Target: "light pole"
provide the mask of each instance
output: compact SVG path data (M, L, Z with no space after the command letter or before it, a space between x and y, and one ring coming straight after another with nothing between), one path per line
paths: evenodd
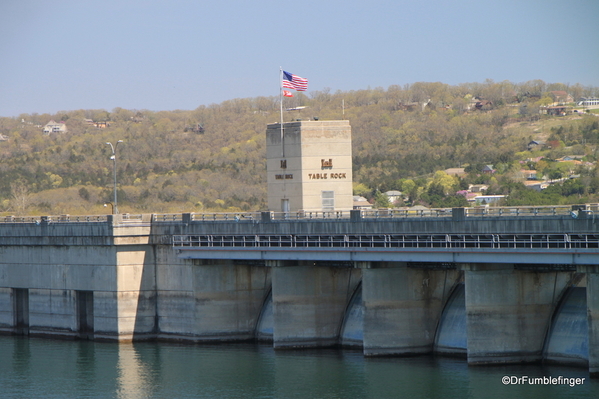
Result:
M118 214L117 198L117 182L116 161L116 152L118 145L118 144L123 142L122 140L118 140L114 146L111 142L106 142L107 145L110 145L112 152L112 156L109 158L113 160L114 182L114 203L113 212L114 214Z

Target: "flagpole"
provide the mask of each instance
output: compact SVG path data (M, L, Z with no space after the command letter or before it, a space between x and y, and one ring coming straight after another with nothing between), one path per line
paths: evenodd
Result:
M281 66L280 69L280 75L279 79L280 89L280 128L281 150L282 158L286 157L285 156L284 145L284 138L283 117L283 88L282 84L283 80L283 71Z

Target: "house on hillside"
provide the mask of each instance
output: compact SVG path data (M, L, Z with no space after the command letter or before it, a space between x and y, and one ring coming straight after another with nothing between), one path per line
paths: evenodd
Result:
M558 105L560 106L553 106L543 107L540 109L540 113L548 115L559 116L564 116L570 113L570 108L566 106L562 105Z
M50 120L43 128L43 133L47 135L51 133L66 133L68 130L65 123L61 121L62 122L55 122L54 120Z
M584 157L584 155L567 155L569 156L564 156L560 158L559 158L555 160L559 162L576 161L581 161Z
M470 184L468 190L470 192L475 193L479 193L483 192L487 190L489 186L485 184Z
M551 184L545 181L539 181L529 180L531 181L526 181L522 183L528 188L533 189L540 192L541 191L548 187Z
M456 195L461 195L465 197L468 202L473 202L475 197L479 196L481 194L477 193L474 193L468 190L460 190L456 192Z
M403 199L403 195L402 192L395 190L391 190L384 193L388 198L390 203L393 204L395 204L397 200Z
M538 140L533 140L527 144L527 150L529 151L540 150L545 144L545 142Z
M482 173L487 174L492 174L496 172L496 171L497 170L493 169L493 165L485 165L482 169Z
M474 198L473 201L476 205L480 205L495 204L497 203L506 197L505 195L479 195Z
M599 108L599 98L592 97L590 98L586 98L584 97L579 100L578 105L580 106L592 108Z
M369 203L365 197L359 196L353 196L353 209L356 210L367 210L372 209L372 204Z
M554 101L554 105L562 105L573 102L574 101L573 97L566 92L564 91L551 91L550 94Z
M482 100L477 101L475 105L475 107L477 110L484 111L492 110L494 108L493 103L492 101L488 100L484 100L480 99Z

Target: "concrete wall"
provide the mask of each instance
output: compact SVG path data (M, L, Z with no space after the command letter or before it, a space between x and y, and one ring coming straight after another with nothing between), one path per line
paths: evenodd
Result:
M230 262L206 261L177 267L178 271L169 272L168 276L161 270L159 282L157 316L159 324L160 336L164 338L172 338L198 340L224 340L228 341L252 339L264 300L270 286L269 270L265 266L235 265ZM175 274L184 275L184 279L172 278Z
M296 264L288 264L278 263L273 265L272 289L274 329L273 338L275 348L321 347L330 346L337 344L343 319L350 299L360 279L360 270L346 267L332 267Z
M152 250L147 244L150 225L141 223L129 224L111 218L106 222L82 223L51 223L45 218L38 224L16 224L0 225L4 233L0 239L0 298L3 308L0 312L0 331L8 332L15 331L16 324L15 303L15 290L24 291L28 301L28 332L32 335L54 335L77 337L81 315L77 299L78 291L92 292L94 338L99 339L123 340L132 339L134 334L148 334L154 331L155 286L152 274L153 267Z
M4 287L0 287L0 332L12 332L14 327L14 323L15 318L14 311L14 306L13 289Z
M157 300L156 317L158 321L158 331L161 338L192 340L243 340L252 339L264 300L271 286L270 269L262 265L255 265L214 260L183 261L178 259L170 246L156 246L156 268Z
M50 334L75 335L78 330L76 291L93 291L96 337L127 339L132 337L134 330L138 333L147 333L153 331L154 317L154 308L151 299L154 295L155 287L151 271L153 267L151 259L146 259L149 247L81 246L41 246L27 247L26 251L23 246L4 246L2 260L0 264L0 286L5 288L0 296L3 301L11 301L9 289L29 289L29 316L30 334ZM0 328L12 328L11 315L4 309Z
M392 263L372 264L371 268L363 269L364 333L364 355L402 355L428 353L432 352L437 325L444 305L453 286L459 280L459 272L455 270L433 270L409 268L403 263Z
M475 364L533 362L541 360L546 333L549 328L551 318L562 292L572 278L572 272L538 272L514 270L513 265L489 264L468 264L461 266L464 271L468 342L468 363Z

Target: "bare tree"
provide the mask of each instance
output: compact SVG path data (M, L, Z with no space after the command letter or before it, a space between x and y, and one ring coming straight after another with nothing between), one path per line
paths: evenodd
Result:
M17 180L11 183L11 203L12 207L17 214L23 215L29 206L31 201L29 190L24 180Z

